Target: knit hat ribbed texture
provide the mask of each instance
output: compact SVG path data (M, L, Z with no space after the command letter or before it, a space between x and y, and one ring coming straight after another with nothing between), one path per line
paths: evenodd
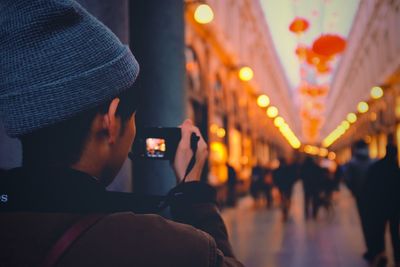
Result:
M112 32L77 3L70 0L31 0L27 1L13 0L1 0L0 5L0 112L7 134L12 137L17 137L70 118L79 113L101 104L113 98L123 91L131 88L139 72L139 65L127 46L123 45Z

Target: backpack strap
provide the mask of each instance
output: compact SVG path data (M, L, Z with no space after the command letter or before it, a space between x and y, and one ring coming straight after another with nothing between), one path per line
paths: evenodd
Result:
M56 242L50 250L43 262L42 267L54 267L63 255L80 236L95 224L107 214L90 214L85 216L79 220L67 229L64 233Z

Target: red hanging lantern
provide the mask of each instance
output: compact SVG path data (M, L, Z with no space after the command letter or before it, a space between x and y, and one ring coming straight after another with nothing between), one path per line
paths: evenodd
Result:
M317 39L314 42L312 48L313 52L314 52L321 55L329 57L333 56L344 51L346 47L346 40L339 36L338 35L326 34L327 35L322 35Z
M297 34L300 34L306 31L309 27L309 23L306 19L300 18L295 18L290 25L289 28L290 31Z

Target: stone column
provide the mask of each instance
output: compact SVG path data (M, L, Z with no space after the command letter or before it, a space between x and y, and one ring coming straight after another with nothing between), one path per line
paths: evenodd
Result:
M185 100L184 87L184 0L170 0L166 1L152 0L144 1L130 1L130 42L131 48L139 63L141 68L136 87L141 93L140 106L137 113L136 120L137 129L144 126L157 126L174 127L180 124L185 117L184 98ZM156 194L164 194L176 184L175 177L168 161L158 160L142 160L133 163L134 175L134 192Z

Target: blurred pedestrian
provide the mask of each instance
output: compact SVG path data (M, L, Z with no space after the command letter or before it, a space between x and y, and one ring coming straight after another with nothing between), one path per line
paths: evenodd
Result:
M236 194L237 174L233 166L228 163L226 165L228 169L228 176L227 185L228 189L227 196L227 206L234 207L236 204L236 199L237 201Z
M371 261L373 259L373 255L370 251L370 245L371 243L368 234L366 230L367 225L366 210L368 208L367 204L365 200L365 184L368 171L369 167L372 165L373 161L369 156L368 145L362 140L356 142L353 146L352 151L352 157L350 161L345 165L344 170L344 174L345 182L355 198L360 219L364 238L367 247L367 251L365 252L363 256L367 261Z
M317 163L311 157L307 157L303 163L300 172L300 176L303 182L304 194L304 210L305 218L311 217L309 212L311 208L313 218L316 218L318 209L318 201L320 188L321 182L320 184L321 176L321 169Z
M316 204L317 202L317 211L321 207L325 208L326 212L327 210L328 216L333 214L333 191L334 193L336 187L336 183L334 179L334 175L330 173L329 169L327 168L321 168L320 171L321 174L318 187L318 198Z
M268 209L272 207L273 205L273 201L272 190L274 186L273 177L273 173L271 169L267 167L264 170L264 176L263 189L267 203L266 206Z
M287 164L286 160L283 158L280 159L280 164L278 168L274 170L273 175L274 184L278 187L281 197L281 205L283 216L283 220L287 222L290 207L291 203L292 188L294 183L296 179L296 172L295 168L291 165Z
M378 266L385 264L387 261L385 253L385 226L389 222L391 240L396 267L400 266L400 244L399 229L400 207L400 170L398 166L397 149L394 145L390 144L386 148L386 156L382 159L372 165L368 174L366 181L365 191L368 196L366 199L367 208L366 213L368 220L367 230L370 237L370 252L373 260L372 262Z
M258 202L259 202L260 196L263 192L264 188L264 177L265 171L263 167L258 164L253 167L252 171L251 180L250 192L254 200L255 205L257 206Z

